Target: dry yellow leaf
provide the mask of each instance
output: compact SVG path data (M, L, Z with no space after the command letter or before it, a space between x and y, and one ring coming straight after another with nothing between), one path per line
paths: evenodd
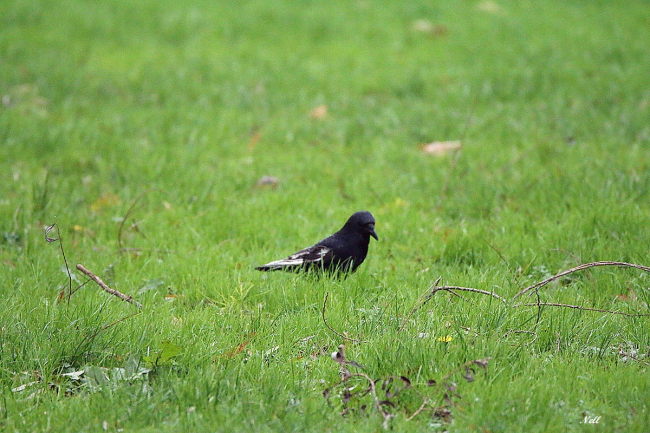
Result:
M423 153L430 155L441 156L455 151L459 151L462 146L460 140L455 140L453 141L438 141L425 144L421 146Z
M314 107L310 112L310 117L314 119L320 120L325 118L328 114L328 109L326 105L321 105Z
M412 30L423 33L427 33L433 36L444 36L448 30L446 26L438 24L434 24L427 20L423 19L419 19L412 23Z
M276 188L280 183L280 179L274 176L262 176L257 182L257 187L260 188Z
M257 128L252 131L248 146L248 150L250 150L250 151L254 150L258 143L262 137L262 135L259 129Z

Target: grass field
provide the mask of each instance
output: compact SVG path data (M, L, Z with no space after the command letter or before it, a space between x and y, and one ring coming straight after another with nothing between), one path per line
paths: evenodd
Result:
M155 1L3 0L0 11L0 431L70 431L341 431L560 432L642 432L650 429L650 273L637 268L605 266L574 272L513 300L522 289L582 263L608 260L650 266L650 10L646 1L341 1ZM380 242L371 241L369 257L356 274L344 280L254 271L255 266L283 257L335 231L356 210L369 210L375 215ZM69 294L88 278L74 268L78 262L144 306L141 310L89 283ZM459 140L463 148L438 155L425 153L422 144ZM346 366L353 375L341 383L341 366L330 357L344 343L345 357L365 367ZM432 291L437 284L487 291ZM45 242L45 227L58 223L48 236L63 241ZM61 247L73 277L69 283ZM376 400L369 388L376 378Z

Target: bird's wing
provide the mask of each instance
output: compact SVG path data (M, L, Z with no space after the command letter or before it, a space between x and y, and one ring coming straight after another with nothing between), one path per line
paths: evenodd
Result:
M277 260L258 267L255 269L262 270L290 270L309 266L324 267L328 267L331 261L333 256L331 248L323 245L316 245L304 249L292 255L285 259Z

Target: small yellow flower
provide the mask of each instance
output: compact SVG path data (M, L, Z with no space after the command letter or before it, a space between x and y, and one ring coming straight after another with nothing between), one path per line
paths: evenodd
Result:
M446 336L444 336L438 337L437 341L443 342L446 343L450 342L452 339L452 337L448 335Z

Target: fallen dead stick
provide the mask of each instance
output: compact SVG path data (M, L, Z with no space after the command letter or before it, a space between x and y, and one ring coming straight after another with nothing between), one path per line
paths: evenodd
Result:
M133 299L132 296L126 295L116 290L111 288L105 283L97 276L80 264L76 264L76 268L89 277L99 285L102 289L111 294L127 302L131 303L135 305L139 308L142 308L142 304L141 304Z
M471 292L478 293L486 295L491 296L505 303L506 301L505 299L495 293L473 288L462 287L458 286L439 286L441 287L436 287L432 290L432 294L440 290L447 291L454 294L453 292L454 290Z
M541 302L537 303L533 303L521 304L515 305L515 307L524 306L535 306L539 307L542 306L561 307L582 310L600 312L606 313L623 315L631 317L642 317L649 316L650 314L636 314L610 310L590 308L588 307L583 307L575 305L556 303L550 303Z
M538 289L551 282L568 274L585 269L592 268L590 267L605 266L632 267L642 270L646 272L650 272L650 267L623 262L603 261L599 261L580 265L578 266L562 272L556 275L534 284L524 289L514 296L513 300L526 293L534 289Z
M494 293L479 289L456 286L437 286L441 279L439 276L438 278L429 289L429 293L425 297L421 296L422 301L419 300L407 316L402 322L396 334L399 334L404 328L406 324L417 310L422 307L435 295L437 291L446 291L464 300L466 299L454 292L457 290L483 294L486 295L491 296L505 303L506 303L506 300L500 296ZM392 340L394 341L397 336Z

